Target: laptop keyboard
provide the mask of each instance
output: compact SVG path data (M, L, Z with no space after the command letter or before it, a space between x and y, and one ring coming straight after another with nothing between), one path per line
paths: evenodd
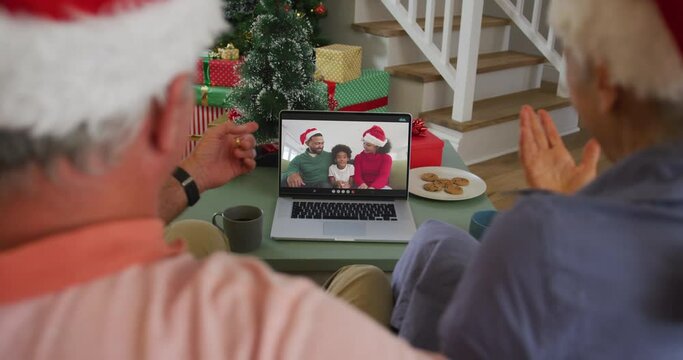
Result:
M325 219L348 220L397 221L397 218L394 204L388 203L369 203L327 202L299 201L293 203L291 218L304 219Z

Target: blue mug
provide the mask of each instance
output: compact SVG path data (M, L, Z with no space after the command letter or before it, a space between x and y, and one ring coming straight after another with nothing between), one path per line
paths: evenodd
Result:
M495 210L483 210L475 212L472 216L469 227L469 233L475 238L479 240L483 235L485 231L490 225L498 212Z

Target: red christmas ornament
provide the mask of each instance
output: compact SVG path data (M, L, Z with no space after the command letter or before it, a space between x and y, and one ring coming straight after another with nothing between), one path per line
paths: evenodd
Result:
M228 118L229 120L234 122L236 119L242 116L236 108L231 108L228 113Z
M291 9L291 5L289 3L285 3L283 7L285 12L289 12Z
M322 16L326 14L327 12L327 10L325 6L321 1L319 4L315 6L312 10L312 12L319 16Z
M426 136L427 129L424 122L422 118L415 118L417 119L413 119L412 126L412 135L415 136Z

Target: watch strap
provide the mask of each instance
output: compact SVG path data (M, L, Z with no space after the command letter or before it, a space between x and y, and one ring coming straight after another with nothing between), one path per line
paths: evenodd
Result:
M183 169L177 166L173 173L173 177L178 181L184 190L188 202L188 206L192 206L198 201L200 197L199 190L194 180L189 173L188 173Z

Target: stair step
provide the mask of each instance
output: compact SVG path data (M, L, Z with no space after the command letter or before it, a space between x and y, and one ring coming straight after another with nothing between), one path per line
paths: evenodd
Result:
M478 60L477 73L479 74L502 70L519 67L541 64L546 62L545 58L541 56L536 56L514 51L504 51L494 53L480 54ZM430 82L443 80L443 78L429 61L415 63L391 66L384 69L393 76L425 82ZM453 57L450 62L455 66L457 58Z
M473 120L465 122L458 122L451 119L452 111L452 107L449 107L421 113L420 116L427 122L432 123L461 132L465 132L501 123L517 119L521 106L528 104L538 110L543 109L549 111L565 107L570 106L570 99L559 97L556 94L557 85L544 82L540 88L492 98L481 100L474 102L473 113Z
M354 30L382 37L394 37L407 35L406 33L397 21L378 21L376 22L356 23L351 25ZM484 16L482 20L482 27L492 27L505 26L511 23L509 19L488 16ZM443 17L435 17L434 22L434 32L441 32L443 29ZM460 28L461 18L459 15L453 17L453 29L456 30ZM417 19L417 23L424 29L426 19L422 18Z

